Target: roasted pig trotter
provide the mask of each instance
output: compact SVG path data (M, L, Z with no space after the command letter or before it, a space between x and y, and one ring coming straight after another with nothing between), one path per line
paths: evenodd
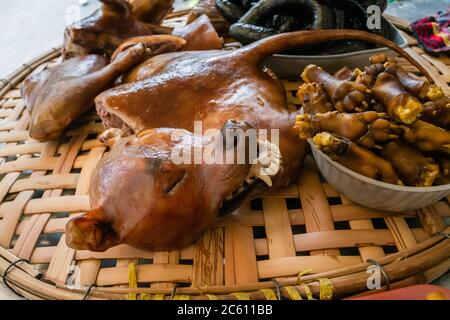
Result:
M402 181L407 185L419 187L427 187L432 186L439 173L439 167L433 159L424 156L416 150L400 142L394 141L383 146L380 155L386 160L390 162Z
M421 117L421 119L439 126L446 129L450 124L450 99L444 93L441 88L425 80L419 79L412 76L396 63L392 62L385 63L386 71L391 73L397 76L400 82L406 90L420 99L426 101L424 104L424 113Z
M375 83L372 89L373 96L376 100L384 105L387 109L388 114L398 121L407 124L413 123L424 109L420 101L414 96L405 90L397 78L391 74L386 72L383 72L378 75Z
M443 157L440 157L436 160L438 161L440 170L439 175L435 181L435 184L439 185L450 184L450 159L446 157L442 158Z
M418 149L424 152L439 151L450 154L450 132L443 129L432 124L425 122L421 120L418 120L413 123L409 125L401 125L401 128L404 130L403 139L408 143L414 144Z
M369 66L366 66L364 72L360 72L362 71L358 69L355 69L354 73L356 77L355 81L364 85L369 88L373 88L374 85L379 74L385 71L384 65L380 64L373 64Z
M313 83L304 83L298 88L297 96L302 104L304 113L308 114L325 113L329 111L333 111L334 108L328 97L321 84Z
M393 184L402 184L390 163L372 152L362 147L361 147L347 139L338 137L327 132L322 132L314 136L313 140L318 149L327 154L330 158L351 170L370 178Z
M426 99L432 101L437 101L445 96L441 88L436 85L431 83L428 81L419 79L412 76L402 68L397 63L391 62L386 62L385 65L386 71L396 75L403 87L409 92L421 99ZM446 102L449 103L449 101Z
M432 101L428 101L423 104L424 110L420 117L420 119L433 124L440 127L444 129L450 129L450 104L447 104L443 109L441 103L436 102Z
M398 138L397 132L401 129L383 118L384 114L379 114L374 111L369 111L361 113L349 114L335 111L322 114L308 115L309 114L298 115L294 129L299 135L300 139L305 139L313 137L317 132L325 131L342 136L354 142L365 146L371 148L375 147L375 142L384 142L389 140Z
M47 141L57 139L69 124L93 105L95 96L112 85L115 79L134 66L145 59L145 47L141 44L137 44L118 55L114 61L107 65L105 59L97 55L91 55L69 59L49 70L45 70L26 79L21 88L21 93L31 117L29 131L31 138L41 141Z
M131 37L150 35L152 34L151 28L146 24L138 20L132 11L132 6L125 0L100 0L102 4L101 8L89 16L80 21L68 26L65 31L64 37L63 56L65 59L77 56L81 56L92 53L110 56L119 45L125 40Z
M304 70L302 74L302 79L307 83L315 82L323 85L331 100L333 102L336 109L341 112L360 112L367 109L371 100L369 93L369 89L363 84L354 82L337 79L316 65L309 65Z

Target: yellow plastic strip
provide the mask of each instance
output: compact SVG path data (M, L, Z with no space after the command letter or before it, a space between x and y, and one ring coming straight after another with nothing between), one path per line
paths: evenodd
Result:
M266 300L277 300L277 297L274 291L275 290L269 289L260 289L259 291L263 292L263 293L265 296Z
M320 278L318 279L320 286L320 291L319 296L320 300L331 300L333 296L334 288L332 283L330 279L326 278Z
M429 293L426 297L426 300L449 300L442 292L436 291L437 292L433 292Z
M312 268L309 268L299 272L298 275L297 280L297 284L301 284L303 281L301 279L302 276L308 274L312 272Z
M174 295L173 300L190 300L190 296L189 295L185 295L181 294L179 295Z
M314 300L312 293L310 289L307 285L302 285L302 286L304 290L308 300Z
M292 286L286 286L284 288L288 294L290 299L293 300L302 300L302 298L300 294L296 288Z
M137 278L136 271L134 263L130 263L128 266L128 282L129 288L137 288ZM127 300L137 300L137 294L135 293L128 293L127 296Z
M210 300L218 300L217 296L212 294L206 294L206 295L209 299Z
M153 298L153 300L164 300L165 295L163 294L155 294Z
M238 292L236 293L232 293L232 295L234 295L237 299L238 300L250 300L249 294L247 293L242 292Z
M151 295L143 293L141 295L141 299L144 300L151 300Z

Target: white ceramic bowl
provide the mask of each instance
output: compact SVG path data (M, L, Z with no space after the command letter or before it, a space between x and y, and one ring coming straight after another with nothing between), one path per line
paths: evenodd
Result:
M378 181L364 176L349 169L334 161L324 153L317 149L312 139L308 139L314 159L323 177L339 192L355 202L374 209L386 211L400 212L413 210L429 206L437 202L446 196L450 194L450 184L440 186L424 187L419 187L399 186Z
M384 53L390 56L397 56L394 52L385 47L373 49L353 52L341 54L316 56L318 55L299 55L277 54L270 57L265 61L265 65L275 72L276 75L282 78L287 78L298 79L300 74L305 67L310 64L315 64L332 74L345 65L351 69L357 68L363 68L369 63L369 59L372 55L377 54ZM408 47L408 40L401 34L397 28L384 18L382 18L382 23L386 25L387 37L402 48Z

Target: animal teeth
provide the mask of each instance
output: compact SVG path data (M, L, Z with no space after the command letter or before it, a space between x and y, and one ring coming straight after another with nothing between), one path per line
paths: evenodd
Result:
M258 178L260 179L264 182L270 187L272 186L272 182L270 177L269 175L261 174L263 175L259 175Z
M272 168L273 167L267 167L269 168L264 168L263 170L266 175L271 175L269 176L275 175L277 171Z

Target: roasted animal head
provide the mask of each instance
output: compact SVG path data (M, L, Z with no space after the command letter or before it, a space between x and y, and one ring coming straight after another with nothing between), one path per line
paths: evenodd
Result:
M119 130L107 131L102 138L112 146L111 152L100 161L99 168L92 177L90 190L91 206L95 209L70 221L66 227L66 241L70 247L95 251L103 251L119 243L125 243L139 248L161 250L167 250L187 245L195 239L205 227L214 222L217 217L231 212L257 188L270 181L270 177L278 172L280 155L276 146L261 148L252 161L248 152L252 147L237 135L227 144L225 132L232 132L236 129L246 130L250 127L244 122L227 121L222 130L210 135L200 136L182 129L146 129L132 136L121 138ZM220 151L221 155L215 154L213 159L222 161L212 161L206 159L212 150ZM239 152L246 152L245 161L239 161ZM198 151L202 156L202 165L198 160ZM260 141L260 146L266 142Z

